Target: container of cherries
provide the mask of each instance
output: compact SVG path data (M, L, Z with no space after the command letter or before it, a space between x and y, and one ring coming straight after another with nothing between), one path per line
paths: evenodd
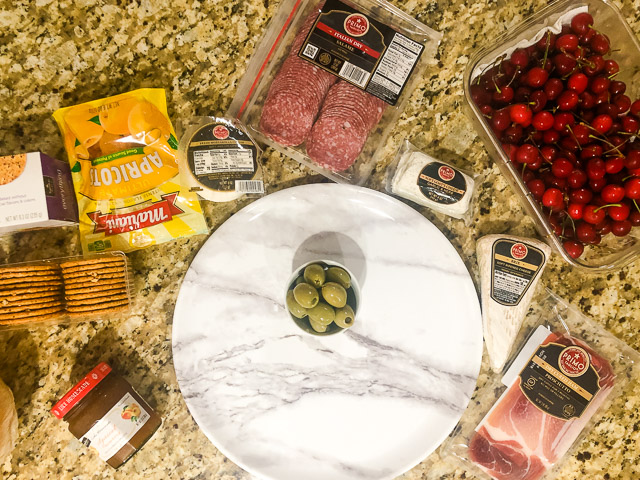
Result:
M564 0L552 4L497 40L495 44L481 49L472 57L465 73L465 95L477 128L489 150L514 189L520 194L526 210L534 219L541 235L572 265L595 272L622 267L640 255L640 45L616 7L607 1L587 0L578 7L572 0Z

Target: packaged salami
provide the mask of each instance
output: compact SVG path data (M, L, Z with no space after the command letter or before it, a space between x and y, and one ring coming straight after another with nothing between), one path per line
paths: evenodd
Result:
M239 118L256 138L337 182L359 184L366 182L377 160L377 156L414 86L420 79L429 61L433 58L442 35L383 0L283 0L252 59L227 114Z
M549 291L546 299L535 305L519 335L518 348L501 375L497 375L476 392L475 402L467 409L454 433L444 446L443 453L453 454L479 477L499 480L534 480L555 478L564 458L571 454L572 447L605 413L613 400L623 395L630 379L637 378L640 373L640 354L554 294Z
M53 114L63 135L72 175L79 211L81 243L85 253L114 250L129 251L146 247L189 235L207 233L208 229L196 194L190 191L180 182L177 158L178 141L167 114L165 92L161 89L142 89L58 110Z
M391 194L398 196L458 219L464 219L467 224L471 221L473 210L473 202L478 182L477 176L435 158L421 151L406 139L399 149L395 161L387 168L386 191Z

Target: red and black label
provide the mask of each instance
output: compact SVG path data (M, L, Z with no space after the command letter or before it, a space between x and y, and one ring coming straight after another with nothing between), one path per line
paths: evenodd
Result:
M187 162L190 170L200 184L217 191L226 192L236 191L236 180L252 180L257 170L257 148L255 143L242 129L238 128L230 121L223 119L218 119L199 128L188 141L187 150ZM202 190L202 187L195 187L191 190Z
M467 183L463 175L453 168L440 162L432 162L425 166L420 173L418 177L417 183L423 195L428 199L437 203L445 205L453 204L461 200L467 191Z
M502 239L495 241L492 248L491 293L491 298L502 305L511 306L517 305L528 290L532 282L541 269L546 259L543 251L531 245L507 239Z
M587 351L579 346L573 345L568 346L551 342L547 344L540 345L530 360L520 373L520 387L523 393L537 408L550 415L565 420L573 417L579 418L600 389L599 380L599 375L591 364L590 357Z
M337 0L327 0L310 32L298 53L299 57L308 61L392 105L396 104L423 50L423 45L397 32L387 25L372 18Z

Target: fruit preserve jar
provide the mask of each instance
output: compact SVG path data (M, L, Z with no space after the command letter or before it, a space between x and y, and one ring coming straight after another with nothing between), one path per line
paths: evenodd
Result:
M114 372L108 364L102 362L92 370L54 405L51 411L57 418L64 419L68 424L69 431L84 444L95 448L101 458L114 468L121 466L148 441L161 424L161 419L124 378Z

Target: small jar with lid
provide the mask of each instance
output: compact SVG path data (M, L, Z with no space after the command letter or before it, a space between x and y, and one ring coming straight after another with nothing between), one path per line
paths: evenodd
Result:
M51 411L57 418L64 419L68 424L68 430L85 445L94 447L98 452L99 456L111 466L117 468L123 464L148 441L161 424L161 419L124 378L114 372L108 364L102 362L92 370L54 405Z

